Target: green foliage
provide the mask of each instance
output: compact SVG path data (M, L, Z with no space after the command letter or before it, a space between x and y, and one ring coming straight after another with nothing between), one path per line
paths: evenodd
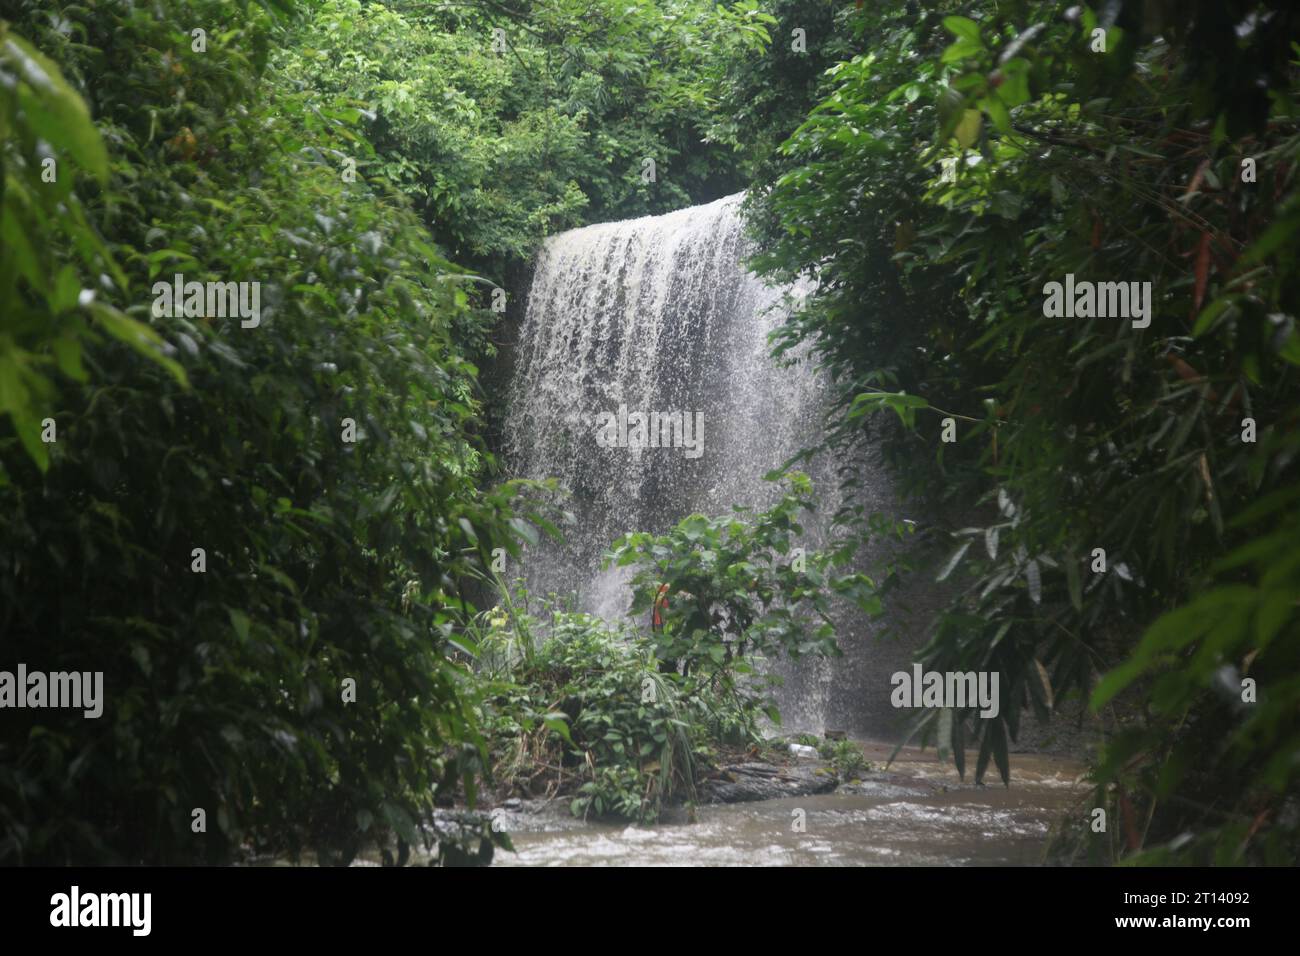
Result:
M605 565L634 566L632 615L647 611L662 592L668 599L661 611L663 626L654 636L659 659L677 663L687 675L714 676L729 682L736 675L755 674L745 655L798 657L810 653L832 656L840 654L830 613L832 596L839 595L870 614L882 609L871 580L857 572L838 573L852 562L852 550L793 552L804 530L798 517L814 507L811 482L801 473L787 475L788 490L770 510L754 513L746 506L733 506L734 514L723 517L688 516L663 535L634 532L614 543Z
M770 175L778 146L805 121L809 109L818 102L817 90L824 70L852 54L853 32L850 26L854 15L853 7L827 0L764 0L750 16L762 23L771 40L764 56L730 55L721 62L722 69L710 78L713 107L707 115L706 138L733 147L747 179Z
M83 100L68 84L57 65L0 20L0 167L3 171L3 208L0 212L0 247L5 252L0 273L0 417L6 417L26 452L43 472L49 465L48 447L42 440L43 422L54 408L53 369L79 382L88 380L82 356L86 344L107 334L150 356L184 382L181 367L158 352L156 332L99 298L105 292L119 291L125 283L125 275L88 219L81 198L72 190L78 170L102 184L108 177L108 154Z
M474 358L493 351L473 290L485 282L446 257L494 271L531 253L543 235L586 222L659 212L733 191L752 173L750 210L768 276L816 279L816 295L782 330L778 353L809 342L838 385L838 451L871 440L894 465L904 492L943 516L953 542L936 575L960 590L921 656L931 670L999 670L1003 698L993 721L945 709L920 726L963 771L967 736L1005 779L1023 711L1047 717L1065 697L1090 697L1115 729L1095 771L1096 797L1122 824L1079 844L1093 861L1295 863L1300 735L1296 391L1300 140L1294 12L1276 0L1108 3L1103 11L1016 0L891 5L689 0L507 0L460 4L182 0L79 4L14 0L0 23L0 636L8 667L105 672L105 716L28 709L10 712L0 736L0 862L225 862L256 851L347 861L366 843L438 843L444 862L485 862L497 837L470 817L440 832L433 804L475 797L477 775L490 767L515 790L562 786L576 813L650 820L691 790L714 747L753 743L763 700L753 658L837 652L829 611L838 597L877 612L878 589L849 568L862 535L892 530L880 516L845 515L850 535L793 560L812 490L800 475L772 510L687 518L663 535L628 534L609 559L634 568L637 612L666 592L662 630L642 636L557 610L541 621L516 604L477 618L466 596L493 551L555 533L546 485L491 487ZM1065 278L1152 282L1153 322L1044 316L1043 286ZM185 279L261 283L262 323L152 312L154 282ZM859 772L860 749L826 748L842 776ZM196 806L213 822L201 840L189 827ZM340 701L344 679L356 680L357 704ZM355 421L360 441L341 441L343 418Z
M1198 815L1199 828L1189 832L1185 818L1161 816L1144 843L1154 846L1132 860L1146 865L1188 861L1204 865L1239 865L1254 860L1276 866L1293 862L1296 825L1294 796L1300 776L1295 754L1300 750L1300 625L1293 610L1300 590L1300 560L1295 555L1300 536L1300 515L1294 509L1300 490L1292 486L1264 498L1230 522L1230 528L1253 532L1247 542L1215 563L1209 575L1215 581L1185 605L1162 616L1145 634L1128 661L1106 675L1094 692L1094 706L1105 706L1121 691L1144 678L1152 719L1148 724L1125 727L1110 746L1098 776L1097 805L1114 807L1120 795L1134 792L1150 794L1154 800L1177 800L1183 792L1215 794L1214 804ZM1223 793L1223 776L1239 783Z
M872 765L867 759L860 745L852 740L823 738L813 734L798 734L794 739L795 743L815 748L820 758L831 763L833 769L842 781L851 781L872 769Z
M702 142L700 130L724 64L739 55L759 57L768 38L752 0L727 7L687 0L677 2L564 0L446 5L328 0L314 11L301 43L283 52L284 69L323 90L344 96L365 110L377 154L363 174L395 185L411 196L442 244L458 259L498 267L503 259L529 259L542 236L583 223L666 211L741 188L733 158L723 147ZM655 181L643 181L644 159L655 162Z
M698 683L680 684L658 671L653 645L642 634L608 626L594 617L551 607L540 620L515 606L511 612L493 611L479 646L480 662L498 662L482 673L491 680L484 705L484 724L492 753L494 778L508 789L534 795L539 778L549 793L569 793L574 816L615 817L651 824L665 805L695 798L697 766L717 744L756 742L758 709L748 697ZM522 645L533 645L527 653L511 652Z
M476 438L475 370L462 353L478 330L458 273L431 245L404 199L340 176L340 156L369 153L348 103L298 87L282 71L263 71L271 47L287 35L255 4L169 3L165 18L129 2L33 9L6 31L4 71L19 71L23 122L41 138L5 135L4 293L9 303L2 361L20 362L59 426L43 475L18 433L38 410L31 400L0 439L0 638L7 662L42 670L104 671L106 707L99 721L58 710L8 711L0 741L0 860L11 862L224 862L249 851L290 854L312 848L323 861L347 862L365 842L429 842L421 826L437 800L476 794L472 771L482 757L466 669L450 660L466 579L480 572L494 546L518 555L520 485L481 493L485 456ZM196 280L260 281L263 310L257 329L231 319L151 317L151 282L177 272ZM31 179L43 151L102 176L69 192L70 170L51 188ZM46 86L14 52L19 29L58 64L74 95L46 68ZM36 265L14 252L15 216L35 217ZM78 95L88 103L108 155L108 179L88 133ZM59 188L68 217L50 218L36 189ZM191 52L190 23L210 24L207 52ZM191 832L191 808L207 810L208 833ZM341 419L355 420L359 441L341 442ZM356 703L342 703L343 680L356 681ZM88 335L92 318L118 337ZM140 346L139 326L166 354ZM206 572L196 573L194 548L205 550Z
M828 741L828 754L825 758L830 760L834 769L841 780L853 780L857 778L863 773L872 769L872 765L867 760L859 744L850 740L841 740L832 743Z
M1282 3L1109 4L1104 22L1086 6L1071 20L1054 4L992 3L865 7L852 22L868 49L829 70L822 101L782 148L784 166L752 192L755 229L771 245L756 261L772 277L811 276L818 294L785 328L781 349L808 340L841 383L839 445L878 440L908 494L952 518L954 547L938 574L964 586L921 657L935 670L999 670L1003 697L998 719L974 721L980 779L992 759L1006 780L1008 745L1026 708L1045 718L1063 697L1091 694L1098 674L1120 664L1100 699L1141 674L1161 674L1150 687L1158 702L1134 750L1119 736L1101 767L1103 787L1128 792L1153 822L1115 853L1191 832L1215 845L1211 857L1243 862L1272 859L1296 824L1283 802L1300 742L1284 714L1300 712L1293 651L1273 635L1295 627L1295 583L1284 566L1250 564L1294 544L1294 525L1231 519L1296 484L1292 431L1300 413L1296 383L1297 134L1294 12ZM1152 282L1153 318L1148 328L1120 318L1057 318L1044 315L1045 283L1079 280ZM1223 667L1261 678L1260 704L1245 712L1213 703ZM941 728L935 711L923 718L927 736L948 734L960 769L968 712ZM1184 746L1198 756L1170 770L1168 748ZM1090 48L1096 26L1107 30L1107 53ZM955 445L939 440L949 416L958 427ZM1242 441L1245 417L1258 423L1258 441ZM1257 182L1242 177L1247 157L1257 164ZM1092 571L1097 548L1105 550L1106 572Z

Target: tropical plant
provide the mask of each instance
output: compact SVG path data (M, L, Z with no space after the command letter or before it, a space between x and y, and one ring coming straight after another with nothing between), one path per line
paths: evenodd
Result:
M938 573L961 591L920 656L932 669L1001 672L1000 716L967 724L968 712L928 711L920 728L964 769L966 741L978 743L977 780L993 761L1007 780L1009 745L1026 710L1044 719L1066 699L1090 697L1102 673L1119 666L1095 703L1154 668L1171 667L1137 751L1123 734L1102 762L1102 783L1154 821L1116 849L1117 856L1185 830L1214 840L1219 860L1269 859L1296 825L1281 807L1298 741L1272 708L1297 710L1291 653L1275 637L1295 625L1288 575L1247 577L1250 563L1291 534L1286 521L1266 536L1253 511L1260 501L1285 501L1296 480L1291 432L1300 416L1296 379L1297 134L1295 12L1283 3L1107 4L1102 14L1085 5L1003 2L863 7L852 20L864 50L828 70L822 100L781 150L785 163L751 194L754 227L769 245L755 262L773 278L811 277L817 294L786 326L781 348L809 341L838 382L842 416L833 444L879 441L906 494L928 506L932 526L952 528L953 546ZM1149 283L1149 312L1064 318L1045 306L1050 283L1074 280ZM1216 718L1215 682L1223 667L1269 673L1270 704ZM1233 599L1259 628L1172 634L1165 613L1181 621ZM1166 762L1167 748L1193 743L1214 761L1197 775ZM1106 718L1126 725L1133 694ZM1275 768L1244 780L1228 767Z
M413 199L438 239L454 258L500 275L509 261L529 259L540 239L549 233L585 223L665 211L741 189L736 156L723 145L707 142L702 130L723 70L736 58L762 59L770 18L751 0L725 6L691 0L616 2L605 0L535 0L450 4L329 0L315 9L301 43L283 51L284 68L322 91L343 96L366 111L369 136L378 148L365 173L398 187Z
M354 107L266 68L270 46L292 35L279 7L202 2L168 4L166 17L127 1L80 6L21 3L3 33L4 164L2 385L9 413L0 426L0 631L6 660L44 671L102 671L106 704L99 720L56 709L11 711L0 734L0 859L9 862L219 862L261 852L345 862L368 844L430 842L422 826L437 800L475 797L474 765L483 753L474 724L469 672L449 644L465 616L465 586L498 547L516 555L527 526L520 485L491 489L478 430L475 367L464 357L479 319L468 309L461 271L443 259L402 197L344 175L344 157L368 154ZM187 280L258 283L262 306L255 328L196 309L165 315L151 287L179 273ZM31 420L44 412L57 426L48 443L31 444ZM47 184L39 176L42 156L55 158L60 178ZM208 24L206 49L188 31L194 23Z
M851 569L854 549L812 550L796 545L805 531L798 518L815 507L810 480L797 471L784 477L788 487L778 502L762 513L737 504L730 516L711 518L698 514L688 516L662 536L641 532L627 534L614 543L605 565L634 566L632 615L654 607L663 624L655 633L656 652L670 672L731 683L737 675L757 676L751 658L798 657L811 653L834 656L842 653L836 642L831 598L838 595L867 613L878 614L882 606L869 577ZM774 708L768 707L773 720L780 719Z
M507 792L538 796L568 795L574 816L615 817L646 823L656 821L665 805L694 800L699 765L718 745L756 742L759 710L752 700L697 684L680 685L659 672L652 644L645 636L627 628L616 628L588 615L549 606L539 619L515 606L490 612L490 630L478 643L480 659L499 662L488 674L483 709L492 758L492 778ZM523 642L534 644L529 653L504 658L498 651Z

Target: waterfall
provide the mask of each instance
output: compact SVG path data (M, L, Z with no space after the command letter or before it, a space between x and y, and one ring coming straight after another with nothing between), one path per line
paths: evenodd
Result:
M819 437L830 387L805 356L786 366L771 358L768 337L801 289L771 289L741 267L749 252L739 211L742 194L660 216L590 226L551 237L539 253L515 354L505 427L505 459L514 477L557 478L573 493L571 509L578 518L564 545L546 544L530 549L524 576L532 595L577 593L579 608L612 619L625 615L631 598L625 569L600 570L601 555L621 533L636 530L661 533L689 513L724 514L736 503L765 509L777 499L780 488L762 477ZM863 708L853 697L863 691L864 644L869 643L864 622L855 621L839 632L847 658L779 667L788 682L778 700L788 729L861 729ZM685 422L702 421L702 447L627 448L601 446L598 425L621 413L682 415ZM808 470L819 497L818 517L803 523L815 548L840 502L832 463L814 461ZM889 688L876 673L870 696L883 701Z

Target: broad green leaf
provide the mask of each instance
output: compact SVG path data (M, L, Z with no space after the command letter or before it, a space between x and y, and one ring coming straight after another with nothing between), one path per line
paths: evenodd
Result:
M964 148L969 148L978 140L982 124L982 115L978 110L966 109L954 129L953 134L960 146Z
M67 83L56 65L11 30L0 41L0 62L12 68L25 85L18 89L26 118L38 134L58 148L67 151L81 167L100 180L107 179L108 163L107 153L83 100Z
M978 42L980 38L979 24L967 17L954 15L943 18L943 26L957 37Z

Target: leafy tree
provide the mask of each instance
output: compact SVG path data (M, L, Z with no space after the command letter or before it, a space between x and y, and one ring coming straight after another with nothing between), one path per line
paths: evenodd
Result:
M22 135L5 138L4 288L22 337L6 336L2 361L24 365L28 392L46 403L59 428L45 464L20 434L37 406L11 401L0 449L0 640L7 661L43 671L103 671L106 703L100 720L61 710L9 710L0 739L0 859L11 862L219 862L252 852L316 852L322 861L348 861L365 842L429 842L421 827L436 801L475 794L471 770L481 751L467 669L451 660L450 642L464 613L464 585L498 546L518 555L517 487L480 491L487 459L477 437L476 369L462 354L476 327L459 271L439 255L403 198L343 174L345 158L372 155L350 103L302 89L266 62L292 25L276 7L203 2L169 4L167 18L128 2L81 6L24 5L4 34L7 115ZM260 282L262 309L257 327L205 314L157 315L152 283L178 273L190 280ZM68 177L47 186L72 213L56 223L32 176L45 152L102 176L67 191ZM438 846L445 858L491 855L487 825ZM189 24L207 24L207 50L195 50ZM209 830L195 833L193 810L204 809ZM58 64L74 95L33 47Z
M5 188L1 239L6 253L0 279L0 416L5 416L31 459L44 471L50 459L42 434L48 434L55 391L48 372L53 369L81 382L87 379L82 356L85 343L108 333L164 365L183 383L183 370L154 347L159 341L155 332L102 300L102 293L125 284L125 274L87 218L81 198L72 189L78 171L102 183L108 178L108 154L83 101L69 85L55 64L0 21L0 130Z
M485 679L484 724L493 761L493 779L512 792L566 794L572 814L585 818L612 817L653 824L666 806L696 799L696 778L719 742L752 743L757 740L757 709L750 701L709 688L683 689L658 672L652 643L630 628L613 628L596 618L551 607L540 619L517 607L491 620L477 645ZM528 649L518 656L500 654L506 647Z
M1045 717L1059 699L1091 693L1102 672L1123 665L1099 687L1098 705L1139 675L1155 675L1155 707L1139 734L1117 736L1098 770L1101 793L1138 822L1104 854L1119 856L1194 831L1196 848L1223 862L1282 859L1296 827L1283 795L1294 786L1295 714L1294 653L1280 637L1295 627L1294 592L1286 569L1249 568L1295 530L1287 520L1264 532L1255 503L1284 500L1296 481L1291 432L1300 410L1296 388L1296 103L1295 13L1281 3L1108 4L1104 17L1085 6L1020 3L866 5L852 20L863 51L830 68L823 100L781 149L784 164L751 192L755 229L768 243L757 264L774 278L812 277L818 294L787 326L781 348L810 341L838 382L842 414L834 443L879 439L907 491L959 529L939 577L963 573L965 586L921 656L934 670L1000 670L1004 697L998 719L974 722L980 779L992 759L1007 777L1007 747L1026 708ZM1049 316L1043 305L1049 281L1150 281L1152 322ZM1256 680L1271 701L1247 711L1214 703L1223 667ZM963 768L965 713L925 714L924 732L946 740ZM1191 635L1156 622L1165 613L1207 617Z
M750 514L750 509L736 504L733 515L711 518L696 514L686 517L665 534L629 533L614 543L605 563L634 567L632 615L648 612L653 604L663 626L655 634L656 654L694 682L717 680L731 687L738 675L753 675L752 657L798 657L805 654L840 655L831 614L833 596L839 595L867 613L880 613L880 603L871 581L861 573L844 570L851 562L855 548L816 551L795 545L804 531L798 517L814 507L811 482L802 474L787 475L788 491L769 510ZM769 708L772 719L780 720L775 708Z
M377 155L366 171L411 195L442 245L457 259L499 274L508 261L529 259L542 236L585 223L667 211L740 189L736 157L722 146L705 142L702 132L719 76L734 57L760 55L767 40L766 17L751 0L726 7L686 0L665 3L562 0L519 2L365 4L357 0L328 0L315 11L302 43L284 52L285 69L325 91L345 95L366 110Z

